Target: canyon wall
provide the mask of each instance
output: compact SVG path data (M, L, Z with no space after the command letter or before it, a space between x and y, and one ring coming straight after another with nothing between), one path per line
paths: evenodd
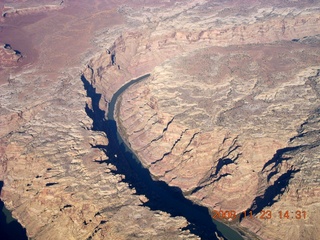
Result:
M127 183L123 174L119 173L115 165L108 161L107 153L100 147L108 145L107 137L103 132L93 131L93 120L87 115L86 105L90 108L91 99L85 90L81 77L81 72L90 58L102 49L89 44L96 32L105 31L95 22L108 17L108 23L104 23L104 27L109 27L110 31L118 31L114 26L122 21L116 7L104 4L102 9L98 0L96 7L79 10L83 6L77 1L68 5L64 10L44 11L45 15L35 16L31 13L6 16L4 22L9 25L3 27L4 38L12 37L12 47L27 53L23 64L17 63L15 58L12 66L5 66L1 58L1 71L0 146L0 179L4 185L1 191L1 199L12 214L26 229L28 237L35 239L193 239L200 239L185 229L188 223L184 217L173 217L162 211L154 211L142 205L149 200L145 196L137 194L134 188ZM101 16L91 21L85 20L100 12ZM31 37L32 47L28 45Z
M153 26L154 18L161 18L161 23L156 25L153 32L133 32L121 35L107 52L90 63L87 75L107 98L118 86L106 84L110 79L126 80L151 71L149 79L133 87L123 95L118 111L118 122L128 144L138 155L145 167L149 168L155 179L166 181L170 185L180 187L186 196L196 202L215 210L236 211L241 221L237 226L241 231L248 229L264 239L285 239L315 238L319 230L313 225L317 220L318 201L309 199L319 197L317 150L319 146L316 123L312 123L312 137L301 140L302 130L309 118L317 118L319 103L318 83L319 79L319 16L317 8L281 7L277 8L255 5L243 12L235 7L219 11L219 4L209 7L207 3L196 5L173 16L150 16L148 23ZM254 212L256 217L243 217L243 213ZM307 212L307 219L300 219L301 212ZM289 220L279 212L290 212ZM267 210L274 215L264 220ZM202 11L201 18L196 18L198 11ZM205 18L203 9L207 9Z

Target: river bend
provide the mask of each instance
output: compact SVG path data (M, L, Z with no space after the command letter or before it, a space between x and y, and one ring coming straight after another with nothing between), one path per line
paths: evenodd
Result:
M148 169L144 168L136 156L128 147L125 143L117 130L115 111L116 104L119 96L129 87L147 78L151 75L149 74L130 81L121 87L113 96L108 106L108 110L107 114L99 108L99 102L102 95L97 93L95 88L82 76L84 87L87 92L87 96L91 98L92 102L92 108L86 107L87 115L93 119L93 130L102 131L107 134L109 142L108 146L98 146L105 151L109 159L106 162L112 163L118 169L113 173L126 175L124 181L128 183L130 187L135 189L138 194L144 195L150 200L143 205L148 207L152 210L160 210L168 213L172 216L182 216L186 218L190 224L186 228L192 233L200 237L205 240L217 239L214 232L217 232L226 239L233 240L243 240L240 234L226 225L216 221L213 221L207 208L195 204L191 201L186 199L179 188L168 186L165 182L153 180Z

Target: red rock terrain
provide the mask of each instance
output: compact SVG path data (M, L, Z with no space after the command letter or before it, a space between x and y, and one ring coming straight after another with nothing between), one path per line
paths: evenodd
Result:
M54 11L13 15L4 19L1 35L2 40L10 43L13 49L19 49L26 57L23 64L14 69L4 68L1 73L1 155L0 179L5 183L1 193L1 198L12 212L13 216L26 228L28 237L35 239L124 239L145 238L174 239L185 238L196 239L195 236L181 229L188 223L183 217L171 217L166 213L159 211L152 211L141 204L148 200L143 196L135 195L135 191L122 181L123 175L113 173L116 167L111 164L100 164L95 161L107 160L105 153L94 146L108 144L106 136L102 133L91 131L92 121L85 112L85 105L88 100L80 78L80 74L86 63L96 52L100 52L101 48L89 42L98 40L99 34L104 34L108 31L117 33L117 24L123 23L123 17L117 13L117 3L109 4L99 1L81 4L77 1L67 3L64 9ZM111 44L115 36L107 35Z
M118 123L123 137L154 177L181 189L187 198L212 210L233 210L239 215L231 224L250 239L316 239L318 235L319 207L319 75L320 69L319 48L320 20L319 1L166 1L98 1L56 1L52 3L37 1L6 2L2 9L1 41L6 42L26 56L15 68L7 68L3 62L17 62L1 52L2 62L0 119L1 155L0 180L4 182L1 198L26 230L29 237L37 239L179 239L192 239L197 237L181 229L188 223L183 217L171 217L166 213L152 211L140 203L148 201L123 181L123 175L114 173L115 166L111 163L99 164L95 161L107 161L106 152L92 146L108 145L107 135L92 130L93 124L85 110L85 104L92 108L91 99L87 98L79 75L84 75L102 96L99 105L100 109L106 110L114 92L131 79L150 73L150 77L133 86L122 95L117 108ZM279 217L279 211L290 211L290 218ZM263 212L270 211L273 215L268 219L261 219ZM297 211L306 211L306 216L296 220ZM252 212L253 218L240 216L243 211Z
M122 96L119 115L119 121L130 145L139 155L140 159L150 170L155 177L181 188L190 199L217 210L233 210L240 213L248 209L255 210L259 221L254 222L247 218L241 222L241 226L247 227L266 239L287 235L291 238L302 238L306 233L292 228L292 224L304 227L316 222L317 203L309 200L310 196L319 196L318 171L312 171L318 164L315 155L319 146L317 123L319 102L317 82L319 78L319 48L296 43L281 43L267 46L256 45L225 48L208 48L181 58L175 59L154 70L150 78L144 83L138 84ZM287 221L279 218L278 211L307 211L310 215L307 219ZM275 215L269 220L260 220L262 211L271 210ZM310 239L314 238L318 231L316 227L308 229ZM303 130L309 123L308 117L312 122L313 130ZM291 181L288 187L282 186L287 181ZM281 226L276 232L273 224ZM307 157L310 161L301 161Z

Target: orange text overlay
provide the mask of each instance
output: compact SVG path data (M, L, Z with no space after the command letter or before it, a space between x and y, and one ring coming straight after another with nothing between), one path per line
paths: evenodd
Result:
M295 211L286 210L275 212L273 212L269 210L263 210L255 214L253 211L245 211L241 213L238 214L240 214L240 218L254 218L254 217L259 219L266 220L274 218L285 219L306 219L307 215L306 211L300 210L293 210ZM212 212L212 216L214 219L221 220L233 220L237 218L237 216L236 211L232 210L213 210Z

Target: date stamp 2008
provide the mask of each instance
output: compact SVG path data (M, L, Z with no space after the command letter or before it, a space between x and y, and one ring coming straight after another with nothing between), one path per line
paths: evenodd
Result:
M274 218L285 219L296 219L298 220L307 218L307 212L302 210L296 210L292 211L288 210L273 212L269 210L262 210L261 212L257 213L254 214L253 211L249 210L251 211L245 211L241 213L240 213L240 217L246 218L246 217L250 218L254 218L254 217L259 219L266 220ZM223 210L217 211L219 210L214 210L213 209L212 214L213 219L222 220L235 220L239 214L236 214L236 211L232 210Z

